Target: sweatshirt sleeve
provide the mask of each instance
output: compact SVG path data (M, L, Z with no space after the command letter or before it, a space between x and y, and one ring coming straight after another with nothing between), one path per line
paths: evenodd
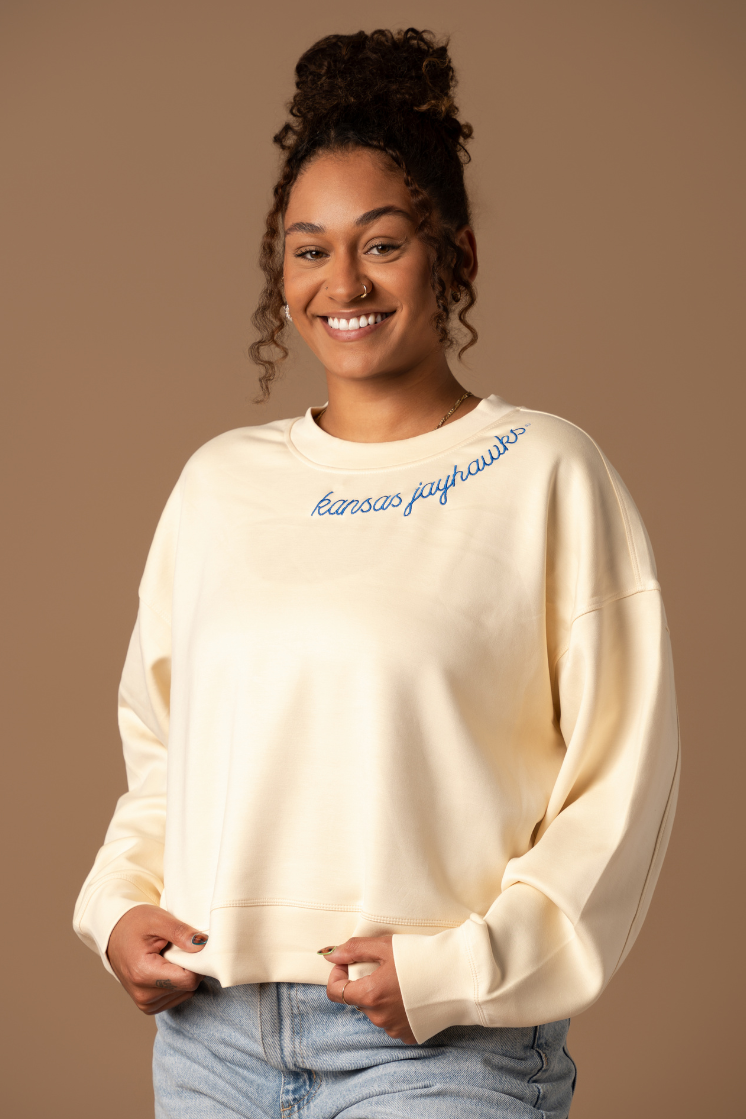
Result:
M98 951L107 970L112 970L105 952L112 929L128 910L140 904L159 904L163 888L163 858L166 800L166 775L171 665L170 588L175 535L178 519L178 496L173 494L159 523L142 582L138 615L126 657L119 692L119 722L129 789L118 801L102 847L77 899L73 922L76 933L93 951ZM155 605L145 600L146 592Z
M633 552L631 587L585 598L585 607L575 610L555 670L558 719L567 750L530 850L507 862L499 895L485 914L474 913L460 926L432 936L395 935L395 960L408 1019L419 1043L452 1024L513 1027L543 1024L575 1015L594 1003L633 945L648 908L670 835L678 785L679 761L678 725L668 627L642 520L610 467L608 476L620 514L621 534ZM595 539L592 560L610 570ZM572 575L577 588L579 564Z

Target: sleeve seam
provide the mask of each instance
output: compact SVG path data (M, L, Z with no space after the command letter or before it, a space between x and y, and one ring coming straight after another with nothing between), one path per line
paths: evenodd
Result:
M674 795L680 770L681 757L680 730L678 730L679 742L677 748L676 761L665 808L658 831L654 847L635 911L629 926L625 940L611 975L615 973L624 957L641 908L645 899L649 880L657 859L674 802ZM677 711L677 729L679 721Z
M639 594L652 593L650 592L660 593L661 588L656 580L645 586L641 586L634 590L617 592L606 597L594 605L591 605L575 614L569 626L570 633L576 621L588 614L598 612L611 603L633 597ZM567 645L556 657L553 664L553 671L555 671L559 662L569 651L569 640Z
M477 971L468 934L465 936L466 942L467 952L473 983L473 997L478 1016L483 1026L487 1027L487 1021L479 996L479 988Z

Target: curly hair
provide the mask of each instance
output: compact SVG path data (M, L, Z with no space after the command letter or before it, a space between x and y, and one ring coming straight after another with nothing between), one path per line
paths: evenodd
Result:
M438 307L432 323L443 346L452 344L449 322L453 303L461 303L457 317L470 336L459 352L459 357L477 341L477 332L466 316L475 302L475 291L463 269L464 255L454 235L470 222L470 208L464 180L464 164L470 161L465 144L474 133L470 124L459 121L452 95L457 81L448 52L448 40L438 42L431 31L410 28L395 32L383 29L349 35L330 35L318 41L302 55L296 66L296 93L289 107L289 119L273 138L284 156L261 246L260 264L266 280L252 321L260 336L248 349L253 362L262 367L260 400L268 399L278 365L289 354L282 335L287 323L284 315L282 223L292 187L306 163L323 153L367 147L388 156L403 174L418 221L417 234L431 249L431 282Z

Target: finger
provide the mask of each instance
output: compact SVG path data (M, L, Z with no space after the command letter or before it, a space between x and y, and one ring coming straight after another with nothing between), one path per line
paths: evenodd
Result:
M330 973L327 984L327 997L333 1002L342 1002L341 991L349 979L348 971L347 967L335 966Z
M360 1009L364 1008L365 997L368 986L366 978L354 981L344 977L332 984L328 991L331 1001L343 1003Z
M170 1002L174 999L194 994L202 977L197 976L198 983L194 986L186 989L178 987L169 981L156 986L140 987L137 991L137 1001L144 1006L147 1006Z
M341 981L346 981L349 977L348 966L334 965L328 977L327 988L330 988L336 985Z
M171 914L164 910L157 910L148 924L149 934L161 938L187 952L194 953L200 952L208 942L209 935L178 919Z
M159 1013L165 1010L170 1010L186 1001L193 998L194 992L187 992L179 995L170 1000L160 1007L157 1013Z
M385 937L351 938L342 945L334 946L329 946L318 951L328 962L343 965L359 962L376 962L380 963L389 958L391 951L391 936Z
M410 1045L416 1045L418 1044L414 1035L409 1027L401 1026L385 1030L388 1036L401 1041L405 1044Z
M193 953L201 951L205 946L209 938L207 934L180 920L167 911L157 906L148 904L135 906L124 914L112 931L107 949L116 949L115 954L120 954L124 945L125 954L129 953L126 945L133 939L138 939L148 944L149 950L159 952L169 943L174 944L186 951Z
M173 996L159 999L154 1001L144 1002L138 1004L140 1010L148 1016L153 1016L167 1010L169 1010L193 997L193 992L186 992Z
M177 991L194 991L202 979L201 975L171 963L158 954L146 954L137 961L130 976L133 983L139 988L154 994L158 992Z

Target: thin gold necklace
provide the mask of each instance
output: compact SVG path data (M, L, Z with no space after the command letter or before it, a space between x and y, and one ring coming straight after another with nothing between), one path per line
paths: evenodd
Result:
M434 430L437 430L445 424L447 420L451 417L465 400L473 395L473 393L467 390L456 402L444 416Z
M437 430L445 424L447 420L451 417L465 400L475 394L467 390L455 403L444 416L438 424L433 430ZM315 415L314 419L317 424L327 409L325 406L324 408Z

